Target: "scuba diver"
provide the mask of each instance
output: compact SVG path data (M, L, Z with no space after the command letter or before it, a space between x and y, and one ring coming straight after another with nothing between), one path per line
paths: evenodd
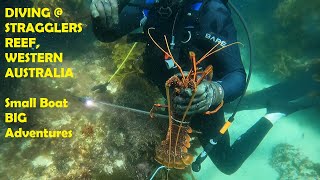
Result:
M151 32L152 36L161 47L165 47L163 36L167 35L170 45L170 49L177 62L183 70L189 70L191 66L188 53L192 51L200 57L218 43L223 47L237 41L237 33L231 15L227 0L137 0L133 2L126 0L93 0L90 6L93 24L93 30L99 41L108 42L114 41L138 28L142 27L146 36L149 28L154 28ZM246 88L246 73L243 66L238 45L233 45L214 54L201 63L199 67L204 69L210 64L214 68L212 81L204 80L200 83L188 114L195 115L190 124L193 129L202 132L198 137L206 152L197 158L192 167L194 171L199 171L203 157L208 156L221 172L229 175L237 171L243 163L253 152L277 120L291 112L270 111L231 145L228 131L215 144L211 140L218 136L220 128L225 124L224 111L222 107L217 113L210 115L203 115L206 111L215 109L223 101L227 103L233 101L242 95ZM145 38L146 46L143 56L143 68L145 76L162 90L165 90L165 82L172 76L178 73L177 68L149 38ZM191 91L186 91L173 100L173 105L178 113L184 113L191 98Z

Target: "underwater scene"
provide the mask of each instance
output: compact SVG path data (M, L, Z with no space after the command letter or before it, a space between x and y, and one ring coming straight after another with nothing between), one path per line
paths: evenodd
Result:
M1 9L1 31L0 92L0 180L124 180L129 179L180 180L315 180L320 179L320 31L320 0L284 0L257 1L251 0L50 0L5 0L0 3ZM61 16L30 18L23 17L23 9L53 9L60 8L64 11ZM19 42L10 47L7 39L22 38L36 39L32 46L19 47ZM50 28L44 26L46 33L35 29L50 23L57 32L50 32ZM53 100L51 105L40 107L48 100ZM10 11L5 8L21 8L20 11ZM56 33L65 27L69 33ZM6 18L10 13L18 16ZM43 23L37 27L31 24ZM14 61L15 54L20 61Z

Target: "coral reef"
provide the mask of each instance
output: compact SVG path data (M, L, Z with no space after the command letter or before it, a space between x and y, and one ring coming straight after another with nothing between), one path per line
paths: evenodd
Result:
M283 180L286 179L298 180L299 179L320 179L320 165L319 163L315 163L310 160L301 153L298 149L291 145L287 144L279 144L274 148L270 162L271 166L276 169L280 176L279 179Z
M298 22L301 25L307 25L305 24L306 20L308 23L307 19L314 20L319 20L320 17L318 13L317 14L319 7L320 9L320 2L315 0L312 0L307 3L304 2L306 1L300 0L282 0L279 4L275 12L275 16L280 22L282 26L287 27L293 26L293 25L299 28L300 27L296 26ZM303 26L299 26L302 28L304 28ZM315 27L313 28L318 28L319 30L319 27Z
M54 129L69 129L73 130L73 137L70 139L50 139L46 140L38 139L23 139L16 141L5 139L1 139L4 145L1 147L0 160L9 163L5 166L1 166L0 171L4 176L16 179L51 179L112 179L116 179L122 177L125 179L132 178L143 175L143 177L149 176L156 164L153 159L155 146L160 140L161 132L160 123L157 121L151 121L147 115L137 115L131 112L126 112L106 107L100 107L96 109L87 109L81 103L76 100L72 100L72 96L66 96L70 101L70 108L52 111L53 110L38 110L31 112L34 116L28 123L30 127L27 129L39 129L43 128ZM148 164L148 172L145 168L143 172L137 172L137 164ZM11 166L23 171L10 171ZM13 149L16 149L15 153L11 153ZM16 144L22 144L21 148ZM44 84L39 83L40 86Z
M275 21L279 23L279 35L283 37L279 37L278 47L287 47L287 53L292 56L299 57L306 57L306 55L312 57L319 57L319 54L314 52L311 47L315 47L319 46L320 39L317 35L320 30L320 26L317 24L320 20L320 16L318 10L320 7L320 2L316 0L312 0L307 3L302 0L282 0L278 5L278 6L274 13Z
M97 101L113 103L149 110L156 99L161 96L157 89L140 76L142 72L136 72L135 66L130 66L133 62L140 58L141 52L134 52L123 69L121 69L119 75L108 84L107 91L103 92L92 91L93 86L105 83L117 68L117 66L127 54L132 45L126 45L123 39L118 42L102 44L97 43L82 53L77 55L66 53L63 63L46 65L50 67L72 67L75 75L74 79L21 79L17 85L6 96L16 99L32 97L46 97L50 99L65 98L69 101L69 107L65 109L16 109L17 112L28 112L28 123L22 124L5 124L1 121L1 127L9 126L14 128L21 127L25 129L40 130L44 128L54 130L73 130L73 136L69 139L0 139L3 145L0 149L0 162L7 162L5 166L0 166L0 175L6 179L137 179L146 179L158 164L154 160L154 149L164 135L164 128L167 121L162 119L151 120L147 114L138 114L133 112L116 109L101 104L93 108L87 108L77 97L89 96ZM136 51L140 51L142 45L138 45ZM1 131L1 137L4 137L5 131ZM12 167L17 168L13 172ZM122 72L133 72L128 74ZM112 50L117 45L116 50ZM121 51L122 46L125 50Z
M157 87L150 84L144 79L142 77L134 75L132 75L125 78L124 78L121 84L119 89L121 89L114 97L114 101L116 104L125 105L129 107L141 109L148 111L149 111L156 100L161 98L161 95Z
M316 81L318 81L317 78L319 74L318 70L320 65L320 59L309 59L303 58L299 59L292 56L285 51L279 51L277 56L279 57L279 60L273 64L273 72L277 73L279 77L286 78L294 76L301 73L305 74L309 74L312 76L309 78L313 78Z
M90 124L86 124L82 127L81 131L82 135L89 137L93 137L94 133L94 126L89 123Z
M276 81L296 73L295 66L299 63L303 64L309 61L320 57L319 51L315 51L314 47L320 47L319 25L320 15L318 11L320 7L320 2L317 0L311 0L306 3L304 0L274 0L263 3L251 0L250 1L240 2L234 2L249 25L249 29L252 39L254 57L255 61L254 66L254 71L265 75ZM239 34L239 40L246 44L245 37L241 24L237 22L239 18L234 18ZM244 62L248 59L246 53L249 51L245 48L242 53ZM260 11L263 7L264 11Z
M63 9L63 13L61 17L57 18L53 15L53 13L51 15L50 20L56 22L83 22L81 23L86 24L91 20L87 1L85 0L67 0L69 1L57 0L44 1L40 0L33 0L33 7L36 8L49 8L52 13L56 7L57 8L61 8Z
M292 74L293 73L297 71L297 68L304 62L300 59L297 59L291 56L285 51L280 51L277 53L278 61L273 64L273 72L280 74L278 75L284 78L290 77Z

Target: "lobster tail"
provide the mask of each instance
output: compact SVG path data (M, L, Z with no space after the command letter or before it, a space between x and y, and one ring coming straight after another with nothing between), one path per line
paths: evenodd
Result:
M189 165L193 162L193 157L192 155L188 153L188 148L190 148L190 138L189 134L193 131L192 130L189 126L182 126L179 135L178 133L179 129L179 125L173 124L172 124L171 128L169 128L166 138L156 149L156 153L155 160L161 164L162 164L168 168L183 169Z

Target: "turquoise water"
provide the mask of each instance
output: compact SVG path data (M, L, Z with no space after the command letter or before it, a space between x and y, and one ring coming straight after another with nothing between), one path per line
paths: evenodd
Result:
M57 0L52 2L37 1L39 7L63 7L67 15L62 21L80 21L87 25L82 33L66 35L36 34L42 51L55 52L64 51L64 61L60 63L45 65L49 67L71 67L76 78L56 79L1 79L0 93L1 103L5 98L22 99L46 97L54 99L68 99L69 107L65 109L30 109L24 108L10 109L0 108L1 115L4 119L4 112L25 112L28 116L28 123L8 124L1 120L0 141L0 179L149 179L156 168L161 165L154 160L156 146L164 140L168 125L168 118L149 119L149 111L154 103L165 103L165 99L155 85L151 84L143 75L141 68L144 43L138 43L126 62L120 66L134 44L126 42L126 37L112 43L100 43L93 35L87 1L70 1L70 4ZM320 1L285 0L258 2L251 0L242 0L233 2L248 24L253 46L253 75L247 91L248 96L279 83L295 77L303 77L314 82L306 92L300 95L319 99L319 70L320 24ZM250 157L246 160L238 171L231 175L226 175L219 171L209 158L204 161L201 171L195 174L189 166L184 170L169 170L168 179L222 179L320 179L319 111L319 104L301 110L279 120ZM266 112L266 107L254 108L255 101L244 101L251 109L242 107L230 129L231 143L259 120ZM73 134L72 138L24 138L12 139L4 138L6 130L10 127L15 130L19 128L26 130L72 130ZM245 68L249 66L247 37L238 16L233 14L240 41L246 46L240 49ZM191 135L191 147L189 151L195 158L202 150L196 137L197 133ZM24 2L5 3L1 6L12 6L31 7L34 3ZM167 171L162 168L154 179L166 179ZM89 97L96 102L91 108L85 105L84 97ZM9 65L1 60L1 76L7 66L20 67L20 64ZM303 89L307 84L297 81L297 86L287 88L288 93L294 88ZM21 19L22 22L37 21ZM163 109L158 113L167 114ZM6 37L16 36L7 33ZM277 96L269 95L270 100ZM226 118L232 115L227 111ZM112 75L121 67L119 73ZM1 53L6 50L2 48Z

